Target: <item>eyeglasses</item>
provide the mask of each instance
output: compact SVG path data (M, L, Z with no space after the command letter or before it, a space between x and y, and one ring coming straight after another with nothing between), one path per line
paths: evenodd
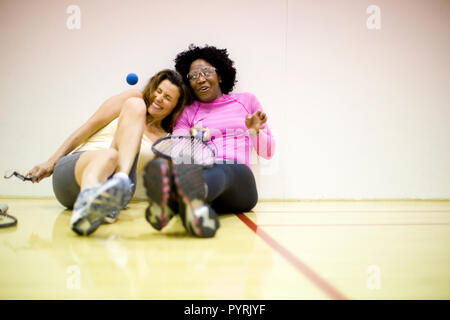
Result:
M187 76L188 80L194 80L194 81L198 79L201 73L204 77L208 78L212 76L215 72L216 68L212 67L202 67L204 68L194 70L190 72Z

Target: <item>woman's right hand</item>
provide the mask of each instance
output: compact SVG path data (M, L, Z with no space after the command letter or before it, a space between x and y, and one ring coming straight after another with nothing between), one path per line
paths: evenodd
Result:
M26 177L35 177L36 179L31 181L33 182L31 183L38 183L43 179L49 177L53 172L56 163L50 161L46 161L46 162L40 164L33 167L26 175Z
M204 141L207 142L211 140L211 131L209 128L197 125L196 125L190 129L190 135L192 136L196 136L200 133L198 132L204 132L201 134L203 142Z

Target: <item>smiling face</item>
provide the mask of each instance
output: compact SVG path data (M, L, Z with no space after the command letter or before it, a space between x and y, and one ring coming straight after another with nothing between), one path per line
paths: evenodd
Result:
M156 120L162 120L169 115L176 106L180 95L178 87L168 80L166 79L161 82L158 86L156 90L151 94L151 102L147 109L150 115Z
M212 65L206 61L202 59L198 59L193 61L190 67L188 76L190 85L195 95L200 101L205 102L210 102L222 96L222 92L219 83L221 82L221 78L217 73Z

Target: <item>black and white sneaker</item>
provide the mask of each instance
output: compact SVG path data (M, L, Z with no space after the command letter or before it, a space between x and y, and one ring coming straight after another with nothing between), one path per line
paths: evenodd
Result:
M106 215L104 219L103 223L108 224L112 224L116 222L119 214L121 212L118 210L114 210Z
M115 209L107 214L104 219L104 223L107 224L112 224L116 222L119 215L120 211L121 210L125 209L131 200L133 195L133 192L134 184L131 184L127 191L125 192L120 204L120 210Z
M148 163L144 169L144 185L146 189L146 193L148 197L149 205L146 210L145 215L146 219L156 230L160 230L166 226L174 215L177 213L178 209L177 201L171 196L172 184L170 169L168 163L164 160L157 158Z
M174 182L176 191L179 199L180 211L180 216L187 231L191 234L200 237L213 237L220 226L218 217L215 211L207 204L204 201L207 195L207 186L204 179L202 167L194 164L182 164L173 166Z
M88 235L92 233L103 223L106 216L111 213L116 211L118 212L122 207L123 201L131 186L130 178L114 177L101 184L86 189L80 192L74 205L74 208L71 219L71 227L73 231L80 235Z

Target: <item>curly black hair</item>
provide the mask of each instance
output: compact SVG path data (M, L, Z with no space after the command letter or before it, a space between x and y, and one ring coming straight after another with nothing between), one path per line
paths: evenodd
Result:
M236 82L236 70L233 66L234 62L229 57L226 49L219 49L213 46L205 45L204 47L200 47L190 44L189 49L178 54L175 59L175 69L181 74L186 85L190 88L189 80L187 78L192 62L198 59L202 59L206 61L216 68L216 71L221 78L220 88L223 93L227 94L232 91Z

